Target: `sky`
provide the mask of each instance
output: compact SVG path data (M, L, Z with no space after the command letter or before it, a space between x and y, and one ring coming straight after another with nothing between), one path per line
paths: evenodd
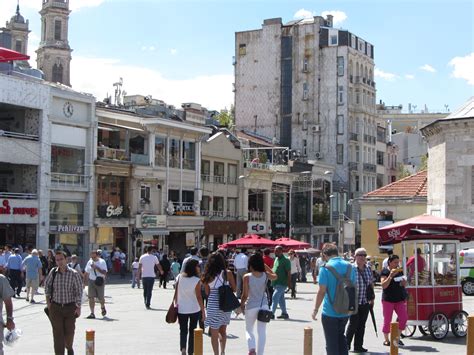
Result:
M99 101L114 92L113 83L123 78L123 89L129 94L144 94L177 106L184 102L197 102L210 109L218 110L230 107L233 102L232 82L234 82L232 60L234 53L235 32L262 28L263 19L281 17L284 23L299 18L330 13L335 15L334 27L348 30L375 46L375 78L377 85L377 102L381 100L387 105L416 105L417 112L427 107L430 112L443 112L455 110L474 94L474 7L472 0L351 0L347 1L327 0L300 1L294 0L70 0L69 42L72 49L71 82L74 89L94 94ZM20 0L20 12L30 23L29 53L32 66L36 67L35 55L40 39L41 28L39 11L43 0ZM0 0L0 26L15 13L17 0Z

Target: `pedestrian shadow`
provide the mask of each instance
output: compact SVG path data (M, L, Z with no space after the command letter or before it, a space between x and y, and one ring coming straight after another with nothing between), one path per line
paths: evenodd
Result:
M158 311L169 311L165 309L163 309L150 307L148 310L157 312Z
M104 317L101 319L100 318L97 320L103 320L101 321L110 322L119 321L119 319L112 318L108 317Z
M227 339L239 339L239 337L233 334L229 334L228 332L227 337Z
M422 346L414 345L406 346L406 345L400 350L407 350L407 351L416 353L421 352L432 353L439 352L439 350L433 347L429 346ZM399 352L403 354L403 351Z
M289 322L304 323L310 323L313 321L309 320L295 319L290 318L285 320L283 320Z

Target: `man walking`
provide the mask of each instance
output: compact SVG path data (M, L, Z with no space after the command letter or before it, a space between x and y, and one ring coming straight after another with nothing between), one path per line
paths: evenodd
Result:
M88 293L89 303L91 314L86 318L91 319L95 319L95 298L98 298L101 305L101 313L104 318L107 313L105 306L105 278L107 271L107 266L105 261L101 258L99 258L97 251L92 251L90 259L86 265L84 272L84 284L88 284Z
M197 254L198 254L198 249L197 247L193 247L190 251L190 256L189 256L183 260L183 262L181 266L181 272L184 272L187 261L193 259L198 261L199 263L201 260Z
M35 303L34 298L38 288L40 282L43 277L42 272L42 264L39 258L37 249L33 249L31 255L28 256L23 260L22 265L25 269L26 273L26 300L28 303L30 293L31 291L31 297L30 301L33 305Z
M163 270L161 266L157 257L152 254L153 247L149 246L147 248L147 253L141 256L139 260L139 271L138 278L142 278L144 301L146 309L150 309L152 293L153 288L155 279L156 278L155 267L159 268L160 274L163 274Z
M81 312L81 303L83 288L82 278L80 274L67 266L66 255L64 251L56 250L55 255L56 267L52 269L46 278L45 283L45 292L48 311L53 332L54 348L54 353L63 355L66 348L68 355L74 354L73 345L76 318L80 316Z
M349 324L346 333L348 348L350 351L352 339L354 338L354 352L367 352L368 350L363 347L364 336L365 332L365 327L369 312L374 302L374 297L372 273L366 262L367 252L365 248L358 248L355 252L355 264L352 266L356 269L357 279L358 313L350 317Z
M248 258L246 254L247 252L246 248L242 248L240 253L239 253L235 256L234 263L234 267L236 271L237 285L237 297L240 298L242 293L243 287L243 277L248 271Z
M20 249L16 248L13 254L10 255L7 261L8 276L10 280L10 284L13 290L16 291L16 296L20 296L22 285L22 270L21 272L22 264L22 259L20 253ZM15 297L15 295L12 296Z
M346 274L349 267L351 271L351 279L354 284L356 283L356 277L355 270L351 264L339 257L337 246L331 243L325 243L322 249L322 253L327 261L325 266L320 268L319 279L319 287L312 316L313 320L317 320L317 316L319 308L323 303L322 318L322 322L326 343L326 350L328 355L348 355L347 341L344 332L349 318L348 314L337 313L334 309L332 301L329 299L335 300L337 281L336 277L329 271L328 266L334 268L336 272L343 276L347 275Z
M288 258L283 254L283 250L282 246L277 246L275 249L275 259L273 268L273 272L277 274L277 279L272 282L274 289L272 300L272 319L274 319L277 306L279 305L282 313L276 318L283 319L288 319L289 317L286 308L285 293L286 287L291 288L291 264Z

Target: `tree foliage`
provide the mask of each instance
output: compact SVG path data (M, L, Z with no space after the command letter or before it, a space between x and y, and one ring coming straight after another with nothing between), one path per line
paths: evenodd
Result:
M398 164L397 175L397 180L399 180L403 178L407 177L411 175L407 168L406 168L404 164L400 163Z
M220 125L224 127L231 128L234 126L235 119L234 116L235 111L233 105L232 105L230 110L226 109L221 110L219 114L217 116L217 121L218 119Z
M428 154L426 154L421 157L421 164L418 171L428 170Z

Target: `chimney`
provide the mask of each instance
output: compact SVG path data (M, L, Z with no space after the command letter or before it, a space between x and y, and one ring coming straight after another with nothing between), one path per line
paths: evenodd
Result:
M329 27L333 27L333 15L329 14L327 16L327 26Z

